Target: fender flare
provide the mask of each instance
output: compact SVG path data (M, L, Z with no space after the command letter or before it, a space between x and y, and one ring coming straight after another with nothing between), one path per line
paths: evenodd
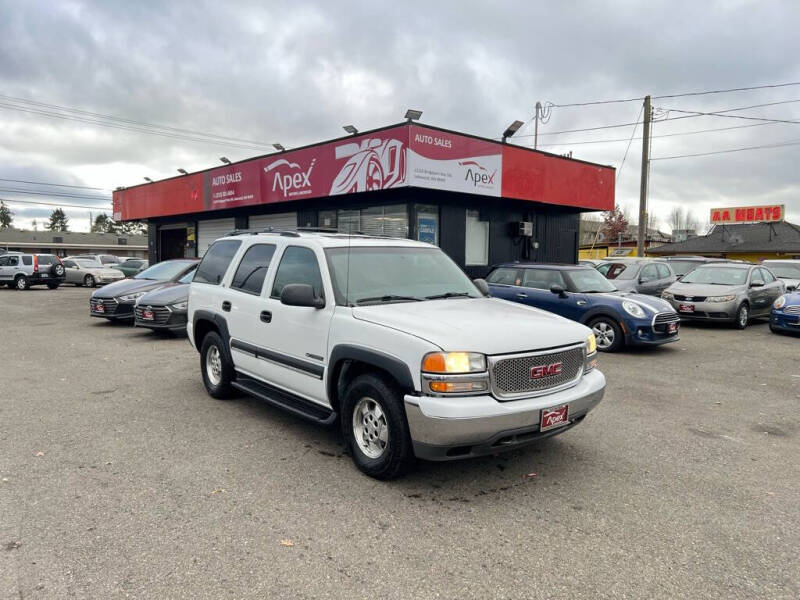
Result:
M230 351L230 335L226 320L222 316L207 310L196 310L193 315L193 331L197 331L197 325L198 321L208 321L215 326L223 340L224 344L224 348L227 354L227 359L232 363L232 357ZM200 352L200 347L195 336L195 348Z
M326 390L329 399L337 398L338 392L337 388L340 369L338 365L347 360L353 360L373 366L389 373L398 383L404 391L413 392L415 388L411 372L407 364L395 357L373 349L346 344L342 344L334 347L330 354L327 371Z

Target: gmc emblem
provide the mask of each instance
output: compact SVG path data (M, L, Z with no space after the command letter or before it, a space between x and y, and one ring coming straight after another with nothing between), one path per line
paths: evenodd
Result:
M562 362L552 363L553 364L532 367L530 375L531 379L540 379L540 378L553 376L561 374L563 364Z

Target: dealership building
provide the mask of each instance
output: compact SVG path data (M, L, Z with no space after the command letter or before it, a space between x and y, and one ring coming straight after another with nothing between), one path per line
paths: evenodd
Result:
M318 228L413 239L438 245L472 276L483 276L491 264L516 260L574 263L578 257L580 213L613 209L614 203L614 168L407 121L397 125L225 165L156 182L119 189L112 194L115 220L147 220L150 262L178 257L203 255L211 242L235 230Z

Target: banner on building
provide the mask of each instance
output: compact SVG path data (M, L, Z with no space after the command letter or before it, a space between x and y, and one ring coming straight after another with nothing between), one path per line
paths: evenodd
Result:
M710 220L711 224L725 224L784 221L785 205L763 205L761 206L735 207L723 208L712 208L710 212Z

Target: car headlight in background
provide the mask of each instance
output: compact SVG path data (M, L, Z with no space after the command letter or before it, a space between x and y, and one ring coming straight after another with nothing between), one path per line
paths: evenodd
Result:
M623 309L629 314L634 317L641 318L645 318L646 314L643 308L637 304L633 302L627 300L622 303Z
M779 310L783 308L783 306L785 306L787 300L786 296L783 295L778 298L777 298L773 304L774 308Z
M706 302L716 303L729 302L735 300L736 296L734 295L726 295L724 296L711 296L706 298Z
M180 302L170 305L170 306L173 310L182 311L186 310L188 305L188 301L182 301L184 302Z
M489 388L489 382L486 358L483 354L468 352L436 352L425 355L422 362L422 378L424 391L434 394L467 394L486 393Z
M144 295L146 293L143 291L139 292L136 292L131 294L123 295L119 297L119 300L125 302L131 302Z
M661 293L661 299L669 301L674 300L674 295L669 292L665 291Z

